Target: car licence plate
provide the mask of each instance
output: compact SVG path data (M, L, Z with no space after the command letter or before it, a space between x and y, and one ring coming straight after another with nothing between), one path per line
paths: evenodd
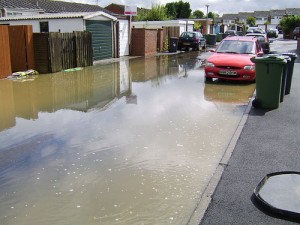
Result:
M230 76L234 75L237 75L237 72L236 71L222 70L219 72L219 74L224 75L232 75Z
M185 43L187 42L183 43L183 45L189 46L191 44L189 43Z

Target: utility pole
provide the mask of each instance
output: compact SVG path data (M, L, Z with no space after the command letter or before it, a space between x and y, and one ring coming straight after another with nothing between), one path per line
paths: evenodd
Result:
M205 5L207 8L207 16L206 16L208 19L208 9L209 5Z

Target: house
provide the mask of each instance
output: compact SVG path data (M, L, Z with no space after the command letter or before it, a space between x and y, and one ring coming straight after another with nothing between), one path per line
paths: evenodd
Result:
M223 14L222 18L223 20L223 24L229 26L235 24L236 24L236 22L238 18L238 14Z
M257 23L258 27L260 27L264 29L266 24L266 23L270 22L270 11L254 11L254 16L256 20L256 25Z
M95 5L84 4L45 0L1 0L0 7L3 17L0 17L0 24L11 25L31 25L33 28L33 32L63 32L84 31L88 31L92 33L92 46L93 44L94 61L120 56L129 55L129 31L128 26L124 28L124 23L118 21L118 18L112 15L113 13L99 6ZM13 15L12 13L14 9L18 10L19 14Z
M270 20L270 25L267 27L272 28L277 28L279 23L280 23L281 19L286 15L286 10L271 10L270 12L271 22Z
M247 19L250 17L254 17L254 13L252 12L239 12L238 15L238 22L241 24L247 24Z

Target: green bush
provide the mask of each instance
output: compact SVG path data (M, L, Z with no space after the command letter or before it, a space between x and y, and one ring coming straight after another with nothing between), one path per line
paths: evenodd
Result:
M295 27L300 26L300 15L295 15L297 16L292 15L290 16L285 17L281 20L279 25L281 26L283 31L285 34L289 34L293 31Z

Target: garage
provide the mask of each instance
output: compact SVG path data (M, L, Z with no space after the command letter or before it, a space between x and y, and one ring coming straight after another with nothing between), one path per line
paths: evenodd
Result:
M112 24L114 24L110 21L89 20L88 20L86 20L86 30L92 33L92 38L93 56L93 60L95 61L103 59L112 58L113 56L113 33Z

